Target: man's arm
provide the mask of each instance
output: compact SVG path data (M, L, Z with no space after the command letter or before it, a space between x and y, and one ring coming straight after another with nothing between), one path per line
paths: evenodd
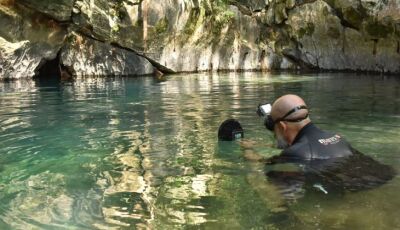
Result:
M255 141L249 140L242 140L240 143L244 153L243 156L246 160L254 162L259 162L267 164L273 164L284 163L289 160L290 160L290 157L286 156L289 154L285 154L285 151L278 155L277 155L270 157L266 157L256 152L254 149L255 146L259 146ZM264 145L267 147L274 147L271 145Z
M255 152L253 151L255 150L250 149L246 149L244 150L244 154L243 156L246 160L256 162L263 162L268 158L266 158Z
M254 162L264 162L267 158L257 153L254 149L254 147L258 145L258 143L254 141L250 140L242 140L240 143L241 148L242 148L244 153L243 156L246 160Z

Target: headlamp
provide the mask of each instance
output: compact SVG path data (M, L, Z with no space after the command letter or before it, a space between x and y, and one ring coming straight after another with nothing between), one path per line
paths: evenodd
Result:
M268 116L271 112L272 107L271 104L259 104L258 108L257 109L257 113L260 117L264 117Z
M273 131L274 131L274 128L275 124L274 120L273 120L271 115L267 115L265 118L264 123L265 126L268 130Z
M299 122L307 118L308 116L308 112L303 118L286 119L288 116L300 110L304 109L308 109L306 105L297 106L292 109L288 112L282 117L275 120L274 121L270 113L272 108L271 104L267 104L261 105L260 103L257 110L257 114L262 117L264 117L264 124L267 129L274 132L274 128L275 124L281 121L294 122Z

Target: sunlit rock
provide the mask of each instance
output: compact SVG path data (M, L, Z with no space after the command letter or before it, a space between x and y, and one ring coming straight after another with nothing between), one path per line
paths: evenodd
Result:
M74 24L82 33L99 39L103 41L109 41L117 43L122 46L140 51L143 51L143 29L142 25L143 19L141 18L142 10L142 1L139 1L133 4L129 1L108 1L100 0L95 2L87 0L79 0L74 3L74 9L73 20Z
M91 39L80 36L73 36L71 43L63 48L61 55L61 59L62 65L66 66L71 71L73 75L83 76L92 75L144 75L153 73L154 69L150 62L144 58L137 55L133 52Z
M0 37L12 44L27 41L29 45L17 52L1 49L0 54L0 78L29 78L37 74L37 69L49 60L55 58L63 45L65 66L62 76L81 75L141 75L153 73L153 68L159 73L214 71L261 71L302 69L370 71L388 73L399 73L400 45L400 3L395 0L384 1L306 0L254 0L250 1L236 0L227 1L193 0L162 1L150 0L131 1L125 0L115 1L65 0L54 2L43 0L33 2L25 0L18 1L4 0L0 2ZM79 47L75 40L60 40L59 30L89 42ZM19 53L27 53L24 62L20 64ZM18 72L13 68L14 64L18 67ZM74 60L75 55L80 58Z
M0 79L15 79L31 77L35 76L37 70L40 66L43 61L47 59L52 59L56 57L57 53L57 49L53 48L49 44L41 42L37 43L32 43L27 40L13 43L7 41L0 37Z

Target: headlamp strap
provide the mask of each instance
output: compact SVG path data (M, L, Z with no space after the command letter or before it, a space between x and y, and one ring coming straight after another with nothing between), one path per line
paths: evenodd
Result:
M296 106L296 107L292 109L288 112L281 118L276 120L275 122L280 121L290 121L294 122L303 120L308 117L308 112L307 114L304 118L300 119L289 119L285 120L285 118L292 114L293 113L294 113L300 110L304 109L308 109L307 106L303 105L299 106Z

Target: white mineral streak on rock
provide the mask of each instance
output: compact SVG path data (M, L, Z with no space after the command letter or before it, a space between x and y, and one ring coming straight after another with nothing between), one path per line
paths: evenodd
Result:
M16 79L33 77L36 73L36 71L42 62L46 59L52 59L56 57L57 51L44 43L37 43L33 44L27 40L13 43L7 41L0 36L0 79L5 79L7 78Z

